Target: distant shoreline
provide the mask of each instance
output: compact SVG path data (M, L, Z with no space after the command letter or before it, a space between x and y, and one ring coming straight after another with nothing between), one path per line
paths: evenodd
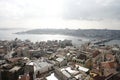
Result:
M74 29L34 29L30 30L21 32L14 33L17 34L44 34L59 35L64 35L73 36L80 37L95 38L100 38L104 39L109 38L120 38L120 30L114 30L100 29L76 29L78 30Z

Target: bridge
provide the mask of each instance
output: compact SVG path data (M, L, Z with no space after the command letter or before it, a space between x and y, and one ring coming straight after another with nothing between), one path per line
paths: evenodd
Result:
M112 38L110 39L104 39L93 42L92 43L96 45L103 44L112 40L114 39Z

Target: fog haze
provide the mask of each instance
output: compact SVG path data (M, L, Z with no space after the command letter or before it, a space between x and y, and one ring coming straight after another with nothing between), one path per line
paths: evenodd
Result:
M0 0L0 28L62 28L79 29L77 28L84 29L120 29L119 24L120 26L120 0Z

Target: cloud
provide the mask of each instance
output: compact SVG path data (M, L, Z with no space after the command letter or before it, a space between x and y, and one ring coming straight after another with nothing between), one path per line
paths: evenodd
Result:
M61 14L61 9L62 11L61 6L62 6L61 4L62 0L61 1L59 0L0 0L0 17L6 19L23 19L38 18L44 18L53 17L51 18L55 17L59 17Z
M1 20L6 19L27 19L38 18L42 19L47 18L55 18L57 17L65 19L70 19L87 20L94 20L111 19L120 19L120 0L60 0L62 1L58 0L0 0L0 18Z
M120 29L119 27L120 23L120 0L0 0L0 27L29 27L33 28L36 26L42 28L40 27L51 28L88 28L86 29L93 28L101 28L116 29Z
M120 0L66 0L65 6L67 7L64 9L65 14L64 12L64 18L67 19L78 19L82 20L80 19L85 20L95 20L110 19L120 19L120 10L119 12L120 8Z

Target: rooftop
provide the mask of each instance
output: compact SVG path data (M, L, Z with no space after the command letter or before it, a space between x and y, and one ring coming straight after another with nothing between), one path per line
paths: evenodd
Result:
M17 71L22 67L17 66L14 67L8 71L13 72Z
M81 66L80 65L76 65L77 68L78 66L78 69L82 71L87 72L89 71L89 69Z
M72 70L71 67L69 67L61 69L61 71L65 70L71 74L76 74L80 72L76 70Z
M53 72L50 76L46 77L47 80L58 80L55 76Z
M52 66L52 64L46 62L42 62L38 60L34 61L31 61L27 63L27 65L31 65L34 66L34 71L41 69L47 66Z

